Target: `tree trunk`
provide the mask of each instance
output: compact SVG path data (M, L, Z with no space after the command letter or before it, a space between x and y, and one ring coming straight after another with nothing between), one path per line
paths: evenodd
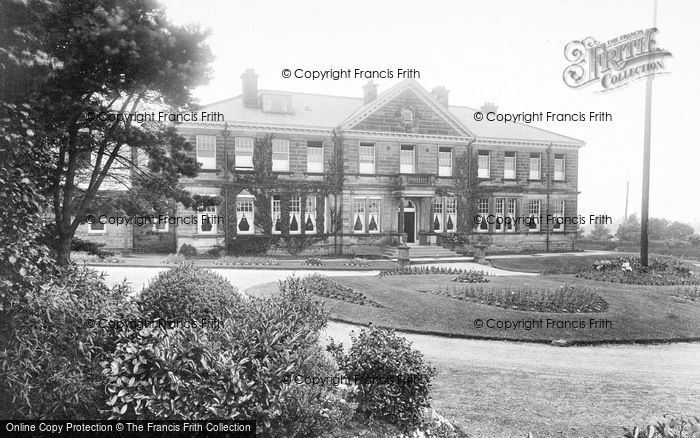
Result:
M71 245L72 239L72 235L66 234L59 234L58 238L57 247L57 261L60 266L67 266L70 262Z

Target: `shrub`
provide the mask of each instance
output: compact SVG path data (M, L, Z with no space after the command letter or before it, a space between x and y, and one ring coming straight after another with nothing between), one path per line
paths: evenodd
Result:
M98 243L87 240L80 239L79 237L73 237L71 241L71 251L78 252L85 252L89 254L94 255L100 258L110 257L114 255L113 251L108 251L101 249L106 245L103 243Z
M186 262L186 257L180 254L174 254L170 253L166 257L161 263L166 264L178 265Z
M589 288L581 285L564 285L555 289L533 289L526 287L502 288L486 288L479 286L468 286L433 290L428 292L433 294L459 300L477 302L483 304L504 308L518 310L525 310L541 312L586 313L604 312L609 304L601 297Z
M345 263L346 267L347 266L367 267L372 266L373 262L370 260L364 258L356 257Z
M103 364L103 371L108 379L107 392L112 395L108 401L114 419L144 418L165 419L241 418L255 420L264 434L275 436L293 436L288 430L311 430L336 424L349 414L340 393L330 393L330 388L311 388L309 396L286 382L286 375L333 372L315 353L320 331L327 323L327 315L320 304L314 302L296 279L291 278L275 299L241 301L231 317L217 330L191 326L171 329L149 328L136 332L128 332L122 337L112 360ZM319 411L312 411L319 406L323 408Z
M475 274L470 274L475 276L480 275L484 277L488 276L488 273L481 271L464 270L459 268L446 267L440 266L404 266L380 271L379 275L380 277L394 275L416 275L439 274L461 274L475 272ZM488 279L484 278L487 283Z
M193 246L189 244L183 244L180 248L178 252L178 254L188 258L195 257L197 257L198 253L198 250Z
M624 437L627 438L695 438L700 437L700 417L694 417L694 419L681 417L679 418L665 418L655 424L651 424L641 429L637 426L631 429L623 428L625 432Z
M366 418L383 420L396 425L407 432L419 427L423 420L423 408L430 407L429 396L430 382L437 374L433 367L425 363L421 353L411 347L410 342L391 331L370 326L360 331L359 335L351 335L352 345L346 356L342 349L342 345L335 344L331 341L329 349L335 356L341 370L347 375L359 382L356 394L353 399L358 403L357 412Z
M3 353L0 360L0 418L29 419L93 419L102 417L99 410L104 401L104 379L100 372L100 361L106 360L114 349L119 334L103 327L102 322L110 320L139 319L138 309L128 297L129 289L123 284L108 289L102 277L89 268L72 266L63 271L61 277L45 279L44 285L26 293L19 306L0 314L0 349Z
M384 307L362 294L354 290L350 286L345 286L336 281L324 276L318 274L314 274L300 279L300 284L313 295L344 301L354 304L363 305L367 305L375 307ZM280 287L287 287L280 282Z
M319 258L315 257L313 257L306 259L304 262L305 265L318 266L322 266L324 265L323 261Z
M471 270L459 274L453 281L461 283L483 283L490 282L486 275L483 271L475 271Z
M144 314L152 318L161 318L171 320L197 320L228 317L241 300L238 290L220 275L204 268L197 267L190 263L181 265L159 273L157 277L149 282L148 286L144 288L139 301Z

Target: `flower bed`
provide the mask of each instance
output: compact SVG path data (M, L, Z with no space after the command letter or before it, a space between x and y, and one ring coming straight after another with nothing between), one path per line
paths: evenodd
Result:
M487 277L487 274L482 271L469 270L465 272L461 273L454 279L451 281L462 283L485 283L490 281Z
M489 274L485 272L481 271L467 270L456 268L437 266L404 266L380 271L379 276L408 275L446 274L454 275L459 273L459 277L455 278L454 281L475 283L478 282L489 282L486 278ZM467 277L473 279L480 278L484 281L466 281ZM464 281L458 279L464 275Z
M324 265L323 261L319 258L315 257L313 257L306 259L303 263L304 265L317 266L322 266Z
M85 252L73 252L71 255L71 261L78 263L125 263L124 259L118 256L110 255L103 255L103 256L92 254Z
M629 284L665 286L663 285L693 285L700 284L700 277L694 274L690 267L679 259L671 258L650 258L648 267L641 266L640 257L622 257L611 260L595 260L590 267L577 273L577 277L600 281L604 281Z
M700 287L696 286L692 287L678 287L672 295L690 301L700 301Z
M479 303L509 309L542 312L571 313L583 313L602 312L607 309L608 303L591 289L580 285L565 285L555 289L533 289L525 287L503 288L486 288L479 286L453 287L426 291L429 293L454 299Z
M274 258L268 257L258 257L236 256L225 256L213 261L213 264L217 265L234 266L276 266L280 264L278 260Z
M326 298L330 298L360 305L366 305L376 307L384 307L370 299L363 294L355 291L351 287L345 286L333 280L318 274L314 274L301 279L302 284L306 290L315 295Z
M358 257L357 257L345 263L346 266L369 267L373 264L371 260L366 259Z

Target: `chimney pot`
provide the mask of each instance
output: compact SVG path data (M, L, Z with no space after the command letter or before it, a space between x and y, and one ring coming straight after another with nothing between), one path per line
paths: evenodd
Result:
M485 102L483 106L480 108L482 112L486 114L490 112L497 113L498 107L492 102Z
M363 86L364 94L364 104L367 104L377 99L377 89L378 87L376 83L375 85L371 79L367 84Z
M432 89L431 93L434 98L442 105L447 108L449 104L448 96L449 92L444 86L437 86Z
M258 107L258 87L257 80L258 76L252 68L248 68L241 76L242 82L242 98L244 106L250 108L254 108Z

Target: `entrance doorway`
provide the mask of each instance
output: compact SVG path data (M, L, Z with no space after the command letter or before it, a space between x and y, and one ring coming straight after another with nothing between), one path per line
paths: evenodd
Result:
M403 220L403 232L406 233L406 244L416 244L416 212L415 205L410 201L406 200L404 203ZM398 223L401 224L401 213L399 210L399 219Z

